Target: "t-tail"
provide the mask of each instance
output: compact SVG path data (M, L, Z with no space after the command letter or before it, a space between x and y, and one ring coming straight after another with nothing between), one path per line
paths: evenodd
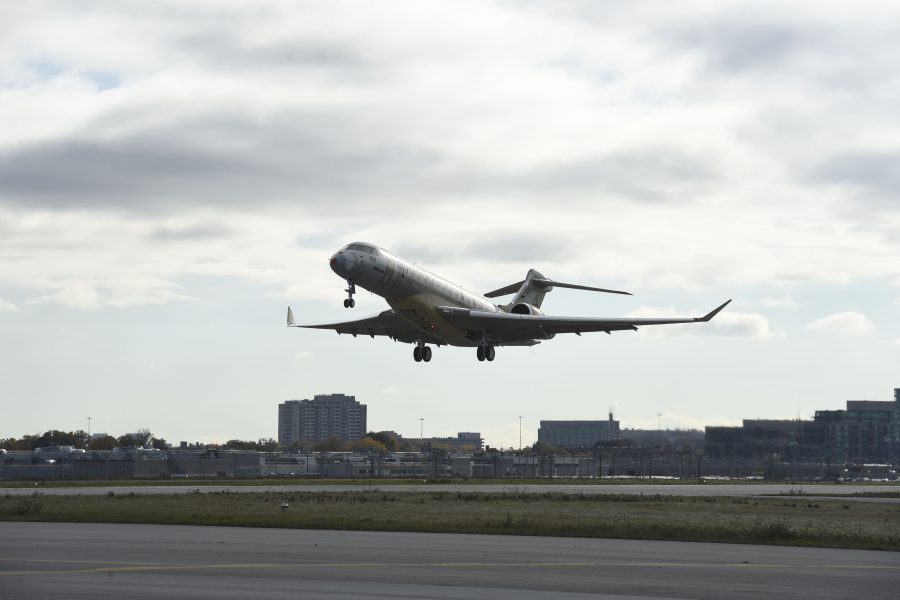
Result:
M546 294L556 287L619 294L632 295L628 292L566 283L550 280L534 269L529 269L525 280L506 286L485 294L489 298L499 297L515 293L516 295L510 303L498 307L509 313L528 314L542 314L540 308Z

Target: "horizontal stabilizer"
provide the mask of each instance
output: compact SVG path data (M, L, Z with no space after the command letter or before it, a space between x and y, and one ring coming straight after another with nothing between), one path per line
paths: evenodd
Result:
M484 293L485 297L492 298L499 297L511 294L517 292L521 287L525 280L517 282L485 294Z
M554 287L566 288L600 292L627 295L633 295L628 292L602 288L592 287L575 284L563 283L547 279L540 279L536 278L532 280L534 283Z
M556 287L608 293L628 295L633 295L628 292L609 289L586 286L575 284L564 283L542 278L535 277L530 280L532 284L542 287ZM518 292L525 282L524 280L498 289L485 294L485 297L492 298L504 296Z

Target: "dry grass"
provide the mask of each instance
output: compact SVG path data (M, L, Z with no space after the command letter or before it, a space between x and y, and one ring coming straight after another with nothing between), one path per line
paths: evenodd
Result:
M331 529L442 532L590 537L773 544L887 550L900 551L900 504L854 502L846 499L748 498L613 495L486 493L415 493L376 491L328 493L296 492L252 494L224 492L163 495L122 494L111 496L6 496L0 499L0 520L153 523ZM290 506L283 512L281 506L285 501Z

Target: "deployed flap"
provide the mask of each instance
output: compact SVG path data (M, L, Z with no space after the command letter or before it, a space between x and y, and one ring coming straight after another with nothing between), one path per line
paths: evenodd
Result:
M340 334L379 336L386 336L398 341L410 343L416 342L421 338L423 342L439 345L443 343L423 333L417 328L395 312L390 309L379 314L358 320L327 324L295 325L302 328L331 329Z

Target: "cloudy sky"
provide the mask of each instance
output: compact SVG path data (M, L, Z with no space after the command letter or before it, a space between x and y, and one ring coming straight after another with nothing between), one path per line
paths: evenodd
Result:
M518 445L519 415L525 444L535 440L539 419L603 419L611 407L624 427L679 427L738 423L743 418L810 418L816 409L842 409L845 399L890 399L900 380L900 12L894 2L682 2L335 2L86 2L4 2L0 21L0 437L87 426L116 435L145 427L171 441L218 441L275 436L279 401L333 392L351 393L368 405L369 427L417 437L422 417L426 436L480 430L491 445ZM543 306L549 313L594 316L702 314L730 297L735 301L710 324L612 335L563 336L534 348L500 348L495 363L477 363L472 349L437 349L430 364L415 364L408 345L282 327L288 303L302 322L325 322L376 313L386 308L381 298L362 292L352 313L341 307L343 283L327 268L331 252L353 240L367 240L481 293L518 280L533 266L554 279L633 291L631 298L556 289Z

